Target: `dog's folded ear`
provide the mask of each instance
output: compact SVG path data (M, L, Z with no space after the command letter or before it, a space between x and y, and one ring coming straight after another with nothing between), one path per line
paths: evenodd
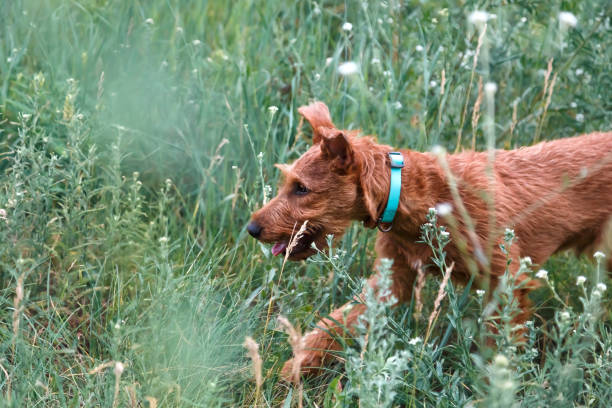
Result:
M328 107L322 102L317 101L305 106L300 107L298 111L310 124L313 130L313 143L316 144L321 141L321 135L318 130L320 127L334 129L336 128L332 121Z
M322 154L328 159L332 161L334 168L338 170L348 170L354 163L354 153L349 138L340 130L323 127L319 127L316 132L319 134Z

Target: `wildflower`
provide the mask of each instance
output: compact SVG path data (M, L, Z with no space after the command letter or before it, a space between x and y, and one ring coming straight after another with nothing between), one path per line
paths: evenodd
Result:
M442 231L441 230L440 235L445 238L449 238L450 234L448 231Z
M115 361L114 372L115 376L119 377L124 371L124 364L121 362L117 361L116 363Z
M387 77L391 77L391 72L390 70L386 70L384 71L383 72L383 76Z
M7 220L7 213L5 209L1 208L0 209L0 219L5 220Z
M548 280L548 271L544 270L545 269L540 269L536 274L535 276L540 279Z
M338 72L340 75L347 76L355 74L359 72L359 68L358 64L352 61L348 61L343 63L338 66Z
M522 260L520 261L526 265L532 265L532 261L530 257L528 256L525 257L521 259Z
M402 108L402 106L401 102L397 101L396 101L393 105L396 110L398 110Z
M508 360L505 356L501 354L497 354L494 359L494 364L497 366L503 367L507 367L509 365L509 361Z
M603 283L598 283L596 286L597 290L602 291L600 292L605 292L607 290L607 286Z
M179 26L177 26L175 30L176 33L182 34L184 30L183 27Z
M446 216L450 214L451 214L453 208L451 203L445 202L436 205L436 212L441 216Z
M168 242L169 238L167 236L163 236L158 239L159 243L164 244L166 244Z
M279 108L276 106L273 105L268 107L268 111L273 115L277 112Z
M577 103L572 101L570 104L571 109L572 108L576 108L577 107Z
M581 76L584 72L584 70L580 68L579 68L575 70L575 75L577 76Z
M321 10L318 5L315 5L315 8L313 10L313 14L315 15L319 15L321 14Z
M497 91L497 84L492 82L487 82L484 87L484 90L488 98L489 97L490 98L494 96L494 95Z
M201 43L202 42L198 39L196 39L192 41L192 44L195 46L199 46Z
M349 32L352 30L353 25L349 22L345 22L342 26L342 30Z
M418 52L422 52L424 49L425 48L421 45L417 45L415 48L416 51Z
M587 280L585 276L579 275L581 276L578 276L576 281L576 285L580 286L584 284L586 281Z
M565 321L570 319L570 315L568 311L563 311L559 313L559 317L563 320Z
M437 82L432 80L433 81L430 81L429 85L431 86L429 87L433 87L432 88L437 86Z
M575 15L573 13L569 12L560 12L558 16L560 25L564 28L571 27L575 27L577 24L577 19Z
M373 65L377 65L380 64L380 59L378 58L372 58L371 62Z
M145 20L145 24L152 25L154 24L154 20L152 18L148 18Z
M594 291L593 289L592 296L599 298L600 298L602 294L599 290L595 289Z
M575 120L578 122L583 122L584 120L584 114L580 113L577 113L575 117Z
M596 251L593 256L598 261L600 261L606 257L606 255L601 251Z
M325 62L325 66L329 66L333 60L333 58L331 57L327 57L329 58L326 58Z
M412 345L416 345L421 342L422 342L422 341L421 337L416 337L414 338L410 340L409 339L409 344Z
M489 18L489 14L485 11L476 10L474 11L468 15L468 22L479 27L483 25L487 22Z
M259 154L257 156L258 160L260 160L260 162L263 158L263 152L259 152Z
M431 151L434 155L439 156L443 156L445 153L445 149L439 145L436 145L432 147Z
M527 20L527 17L522 17L520 20L520 22L524 24Z
M485 290L479 289L475 291L477 292L476 293L478 297L483 297L485 293Z

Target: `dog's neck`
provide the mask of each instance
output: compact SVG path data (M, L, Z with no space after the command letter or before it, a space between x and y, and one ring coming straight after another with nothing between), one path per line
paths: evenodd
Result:
M440 191L439 186L446 186L444 175L435 157L429 154L406 150L401 150L405 163L402 172L402 185L399 205L389 234L400 235L406 238L418 238L420 234L420 226L427 221L425 219L428 209L442 202L448 201L449 191ZM364 198L363 209L359 217L366 227L374 229L377 225L377 220L384 210L389 195L391 171L389 166L388 153L394 150L391 146L375 144L372 139L362 138L364 145L361 149L356 149L360 155L360 160L363 165L361 173L361 182L362 194Z

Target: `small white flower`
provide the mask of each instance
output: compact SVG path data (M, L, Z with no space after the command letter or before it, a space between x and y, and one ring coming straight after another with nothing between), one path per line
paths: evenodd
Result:
M548 280L548 271L544 270L545 269L540 269L536 274L535 276L540 279Z
M263 152L259 152L259 154L257 156L258 160L260 160L260 162L263 158Z
M167 236L163 236L158 239L158 241L162 244L166 244L168 242L169 238Z
M123 374L124 368L125 368L123 363L118 361L116 363L115 361L114 372L115 376L121 376L122 372Z
M603 283L598 283L596 286L596 287L599 291L604 292L607 290L607 286Z
M338 72L340 75L347 76L356 74L359 72L359 68L358 64L352 61L348 61L348 62L341 63L338 67Z
M314 76L314 81L319 81L321 76L320 75L319 73L315 73Z
M179 26L177 26L175 30L176 32L177 33L182 34L184 30L183 27Z
M570 315L569 312L565 311L563 311L559 313L560 318L563 320L568 320L570 319Z
M502 367L507 367L509 363L508 359L503 355L499 354L495 356L494 361L494 365L496 365Z
M521 23L525 23L527 21L527 17L522 17L520 20Z
M415 49L417 52L421 52L424 51L424 47L421 45L417 45L415 48Z
M585 276L579 275L581 276L578 276L576 281L576 285L583 285L586 281L587 280Z
M601 251L596 251L593 256L598 261L600 261L606 257L606 255Z
M326 57L325 65L326 67L330 65L332 63L333 59L332 57L328 57L327 59Z
M422 342L422 341L421 337L416 337L414 338L410 340L409 339L409 344L412 345L416 345L421 342Z
M476 293L478 297L483 297L485 293L485 290L479 289L475 291L477 292Z
M378 58L372 58L371 62L373 65L377 65L380 64L380 59Z
M352 30L353 25L349 22L345 22L342 26L342 30L349 32Z
M485 95L486 93L487 97L493 97L494 95L497 91L497 84L493 82L487 82L484 87Z
M599 290L595 289L597 290L593 290L592 295L595 297L599 298L603 295L602 294Z
M273 115L277 112L279 108L276 106L273 105L268 107L268 111Z
M532 265L532 259L528 256L527 256L521 259L522 264L523 262L526 265Z
M400 101L396 101L393 105L393 106L396 110L400 110L402 107L402 105Z
M575 108L577 107L577 103L575 102L571 102L570 105L571 108Z
M449 238L450 234L448 231L442 231L441 230L440 235L445 238Z
M486 11L476 10L468 15L468 22L476 27L480 30L482 30L487 21L496 18L495 14L490 14Z
M584 71L583 69L579 68L575 70L575 74L576 76L580 76L583 75Z
M318 5L315 5L315 8L313 10L313 14L315 15L319 15L321 14L321 10Z
M7 214L6 210L2 208L0 208L0 219L6 220Z
M445 150L442 146L438 145L436 145L432 147L431 151L434 155L438 156L442 156L445 155L446 151Z
M386 70L384 71L383 72L383 76L387 77L391 77L391 72L390 70Z
M569 12L560 12L558 16L560 25L563 27L574 27L576 26L578 21L576 17L573 13Z
M202 42L198 39L196 39L192 41L192 44L195 46L199 46L201 43Z
M441 216L446 216L450 214L451 214L453 208L452 204L447 202L443 202L436 205L436 209L437 213Z
M432 79L429 84L432 88L437 86L437 82L433 80Z
M583 122L584 120L584 114L580 113L577 113L575 117L575 120L578 122Z
M148 18L145 20L145 24L152 25L154 24L154 20L152 18Z
M428 211L430 213L436 214L437 213L435 208L431 207L430 207Z

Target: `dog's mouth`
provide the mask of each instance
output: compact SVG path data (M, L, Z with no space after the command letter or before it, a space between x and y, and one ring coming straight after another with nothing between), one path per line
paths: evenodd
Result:
M272 246L271 251L274 256L284 255L293 260L298 260L305 259L317 252L312 246L312 243L316 241L322 234L320 230L315 230L311 232L309 231L306 232L298 238L291 241L290 239L278 241Z

